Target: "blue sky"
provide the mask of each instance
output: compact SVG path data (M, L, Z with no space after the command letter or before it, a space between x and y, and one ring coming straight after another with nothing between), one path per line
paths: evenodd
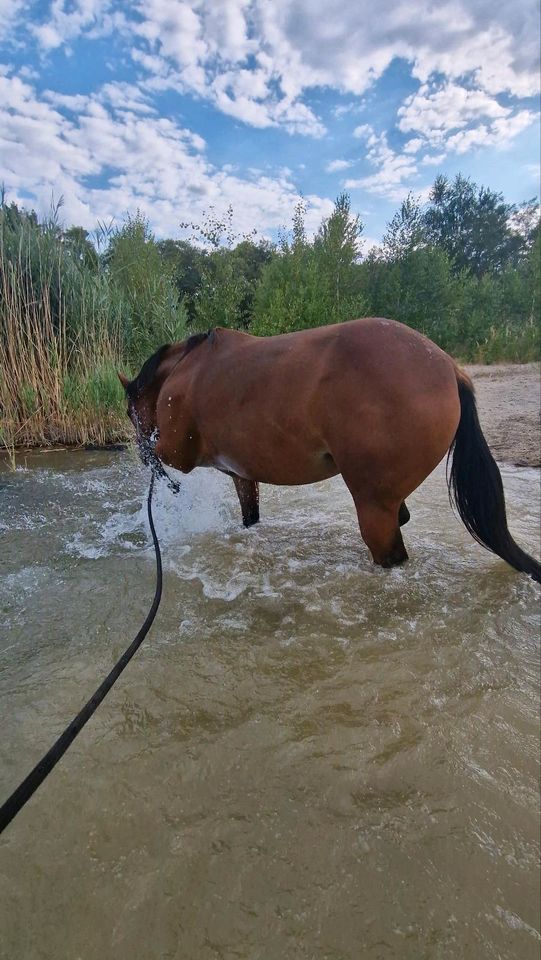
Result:
M305 198L308 226L312 231L331 210L334 198L345 188L363 221L367 247L378 241L401 199L410 191L425 199L436 174L461 172L519 202L539 194L539 17L537 0L518 0L506 5L477 0L382 0L377 4L356 0L153 0L126 2L113 0L0 0L0 176L9 198L46 212L53 197L64 196L63 219L92 229L98 221L121 220L127 211L143 210L158 236L182 236L181 221L199 221L211 206L219 213L233 205L236 230L275 237L279 227L289 224L299 194Z

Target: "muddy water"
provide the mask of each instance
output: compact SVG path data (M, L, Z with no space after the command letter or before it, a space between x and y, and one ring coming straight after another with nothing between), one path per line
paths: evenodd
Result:
M243 531L230 481L207 470L186 479L180 498L161 491L155 515L165 553L165 591L158 621L139 654L63 761L0 840L0 954L1 958L191 960L337 960L537 958L539 953L538 798L539 637L538 588L477 546L449 510L441 467L410 501L412 519L404 534L413 560L404 568L388 572L373 568L357 533L352 505L339 479L305 489L263 489L261 526ZM0 785L2 797L14 787L102 678L143 620L152 594L154 570L143 510L147 475L129 455L73 454L31 457L15 474L0 473L1 520ZM522 545L538 549L539 473L504 468L511 526Z

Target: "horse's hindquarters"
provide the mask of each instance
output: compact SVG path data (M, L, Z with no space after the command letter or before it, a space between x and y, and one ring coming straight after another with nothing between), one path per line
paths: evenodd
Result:
M460 407L454 365L444 354L436 384L422 383L422 369L419 378L404 370L400 379L385 377L358 387L357 404L352 403L353 386L343 381L338 388L332 416L327 408L326 436L332 457L351 491L379 503L399 506L423 481L445 456L454 438L460 418Z

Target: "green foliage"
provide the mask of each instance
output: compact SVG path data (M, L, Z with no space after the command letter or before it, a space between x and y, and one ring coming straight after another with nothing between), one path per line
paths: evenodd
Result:
M186 309L189 322L193 322L195 315L194 303L197 292L201 286L204 252L187 241L168 239L156 242L162 263L174 284L179 296Z
M424 219L429 241L447 252L457 272L464 269L476 276L480 276L485 273L498 271L517 260L521 245L520 234L512 229L511 217L517 209L505 202L502 195L484 187L479 188L467 178L458 174L452 184L443 176L437 177L430 196L430 204Z
M88 232L83 228L78 226L74 226L63 232L62 239L67 255L86 268L96 270L98 266L98 255L96 250L89 237Z
M380 256L372 255L361 267L365 296L372 314L391 317L418 329L447 349L451 349L456 339L457 309L460 299L460 280L454 277L447 254L436 248L426 248L406 250L398 260L389 261L384 254Z
M126 307L123 318L123 336L129 355L135 357L145 357L164 342L183 339L186 331L187 313L173 280L172 273L164 264L159 248L145 218L138 212L133 216L128 216L122 227L113 232L104 258L111 288L119 293Z
M399 209L388 224L383 240L383 249L386 260L393 262L400 259L427 243L427 236L425 217L419 200L410 193L402 203Z
M231 205L223 218L218 217L212 208L207 212L201 224L190 222L181 223L182 228L192 230L192 240L203 248L199 253L197 265L200 282L190 298L189 311L195 329L206 329L210 327L247 327L250 322L256 286L263 266L272 257L272 246L265 241L254 242L255 230L249 235L237 235L233 225L233 211Z
M295 207L291 239L282 238L280 253L269 261L263 270L254 301L254 318L250 328L253 332L265 335L288 332L308 327L339 322L362 314L364 307L357 264L360 253L360 239L362 227L359 217L351 214L349 197L343 193L337 199L333 213L324 220L312 244L307 241L305 227L305 208L302 201Z
M81 383L84 404L96 411L107 409L116 409L123 412L125 407L125 398L124 391L119 381L116 369L109 363L103 363L95 368Z
M540 293L539 244L538 240L526 259L516 268L509 266L501 273L472 276L465 270L457 274L447 253L436 247L427 246L405 254L397 261L388 261L384 254L372 254L361 266L363 289L370 314L389 316L420 330L452 354L464 360L490 363L498 360L528 361L540 357L539 316Z
M497 359L530 360L539 356L540 265L539 208L534 200L516 207L505 203L501 196L458 175L452 183L441 177L436 178L427 209L409 195L388 225L381 253L373 252L361 266L364 293L370 313L390 316L421 330L448 351L463 359L491 362Z

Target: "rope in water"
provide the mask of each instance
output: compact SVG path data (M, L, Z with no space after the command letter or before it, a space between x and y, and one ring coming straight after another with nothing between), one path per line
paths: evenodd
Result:
M147 635L154 620L160 603L162 591L162 564L159 544L154 525L152 514L152 498L155 479L158 472L153 468L147 500L148 518L156 556L156 589L150 609L144 622L134 639L95 692L44 756L0 808L0 834L30 799L59 761L105 697L136 652Z

